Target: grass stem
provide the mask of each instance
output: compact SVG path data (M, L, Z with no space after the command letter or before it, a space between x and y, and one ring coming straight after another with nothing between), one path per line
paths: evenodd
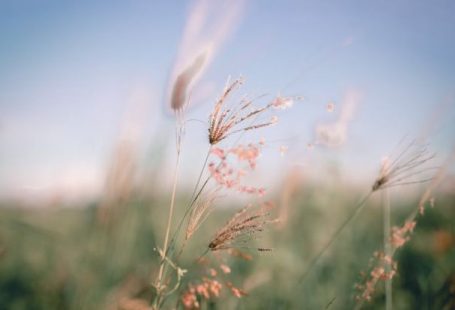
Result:
M298 281L298 284L302 284L319 260L325 253L328 249L338 238L340 234L351 222L360 212L366 204L366 202L372 193L371 190L367 195L362 198L357 204L354 210L348 218L342 224L336 231L328 242L324 246L314 258L312 259L303 275L302 275Z
M174 210L175 205L176 191L179 172L180 163L181 147L181 142L183 130L183 126L179 126L177 130L177 155L175 168L173 177L173 181L171 199L169 210L164 242L162 252L163 257L161 259L159 271L155 285L157 291L157 295L155 299L154 308L158 308L159 307L163 292L162 286L164 271L168 249L169 236L171 227Z
M383 193L384 223L384 251L386 256L391 258L393 254L390 241L391 221L390 199L389 192L389 188L384 188ZM386 309L387 310L392 310L392 278L387 278L385 282ZM386 264L386 272L389 273L391 272L391 268L390 264Z

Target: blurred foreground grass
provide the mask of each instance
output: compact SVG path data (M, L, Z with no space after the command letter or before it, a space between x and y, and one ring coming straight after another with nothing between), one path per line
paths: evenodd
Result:
M153 290L150 284L159 262L158 254L154 250L158 240L162 240L168 196L144 199L135 198L112 206L108 222L100 220L100 202L84 207L26 209L4 203L0 209L0 309L122 309L122 301L131 298L153 299ZM285 211L287 220L272 228L256 243L272 247L273 251L262 254L252 251L254 259L248 262L237 258L228 258L231 269L230 280L248 291L248 296L238 299L227 294L202 306L211 309L323 309L353 309L356 283L362 282L359 271L368 271L368 262L374 251L382 249L382 211L379 194L368 201L368 206L344 232L303 281L299 282L310 261L348 215L361 195L358 191L340 187L329 189L306 185L297 188ZM398 274L393 280L393 300L396 309L453 309L455 296L455 221L454 194L439 194L434 208L428 208L424 216L420 217L411 241L397 252ZM214 213L198 232L181 263L184 268L192 264L194 258L202 253L214 232L225 222L238 206L228 204ZM417 196L398 202L392 197L392 225L400 225L418 204ZM383 283L379 283L372 302L364 305L365 309L382 309L384 304ZM273 200L280 201L281 193L276 193ZM283 202L276 211L283 214ZM171 308L176 304L175 299L167 304ZM191 280L191 271L184 281ZM180 197L182 203L188 197Z

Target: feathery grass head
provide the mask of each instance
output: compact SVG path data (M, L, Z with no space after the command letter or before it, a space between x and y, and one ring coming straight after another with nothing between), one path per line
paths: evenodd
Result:
M434 169L435 168L423 168L422 166L436 156L433 154L429 153L427 145L420 145L417 141L413 140L401 151L395 159L386 158L382 163L380 172L372 187L373 192L384 188L402 185L421 183L429 181L433 178L420 178L416 179L416 177L422 177L425 173Z
M270 203L264 203L259 209L255 209L250 205L239 211L218 231L211 241L208 246L211 251L215 251L229 249L238 247L242 248L246 242L255 237L256 234L262 232L267 224L275 222L277 220L269 220L270 213L270 209L274 206ZM267 248L255 248L259 251L271 251Z
M244 131L252 130L264 127L267 127L276 123L278 119L274 115L270 120L257 123L255 122L256 118L272 108L279 109L284 109L292 106L293 100L292 98L278 96L269 103L261 107L257 108L253 106L253 100L247 99L241 100L239 104L232 108L226 107L228 98L232 92L243 84L243 79L240 78L227 85L221 96L216 103L213 111L210 116L208 134L210 144L215 145L232 134Z
M213 193L204 198L199 197L195 203L195 207L191 211L190 216L188 222L185 238L186 240L190 239L193 234L195 233L210 214L213 209L213 203L216 197Z
M206 55L207 54L203 53L196 57L191 64L176 77L172 90L171 99L171 108L176 112L180 112L184 108L187 101L187 94L189 86L204 66L206 59Z

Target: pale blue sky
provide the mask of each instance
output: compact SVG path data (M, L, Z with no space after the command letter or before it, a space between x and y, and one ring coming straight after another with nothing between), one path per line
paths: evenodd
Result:
M201 80L212 86L211 92L221 89L228 75L243 75L247 81L243 90L256 94L279 92L305 96L306 100L294 107L290 114L283 114L282 125L274 138L291 138L290 153L298 159L305 145L313 140L316 124L337 119L345 93L355 92L361 96L353 119L348 126L348 137L345 145L328 154L322 149L321 158L329 158L349 167L363 167L376 162L405 134L418 135L420 130L429 125L432 113L442 111L431 136L435 148L441 155L448 151L455 139L455 34L455 2L448 1L262 1L247 1L239 20L220 48ZM143 131L144 151L158 130L172 137L172 119L165 107L166 89L191 3L182 1L62 1L2 0L0 8L0 194L21 193L23 189L45 188L62 179L71 184L81 182L91 187L102 175L113 146L121 130L129 104L136 94L151 107L146 109ZM188 117L205 120L210 110L210 101L202 100L189 113ZM196 140L195 148L203 148L205 129L197 124L189 128L199 133L187 138ZM324 107L330 100L336 103L335 113L327 113Z

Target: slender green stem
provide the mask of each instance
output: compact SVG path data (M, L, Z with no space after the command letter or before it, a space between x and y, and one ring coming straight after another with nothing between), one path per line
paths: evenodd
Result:
M171 256L173 252L177 238L185 219L188 215L198 198L209 181L210 177L206 179L206 180L199 190L197 191L199 185L204 171L207 164L208 160L212 147L210 146L207 153L205 160L194 189L191 199L191 201L184 214L177 226L176 230L173 234L168 247L165 247L164 252L164 256L167 257ZM159 308L165 301L166 296L158 296L160 297L155 299L155 308ZM182 253L185 245L186 245L186 241L185 241L177 256L174 260L176 262ZM164 273L165 267L163 263L160 267L160 272ZM196 190L197 194L195 196Z
M189 214L193 207L195 203L201 194L203 190L207 184L210 178L210 177L207 178L199 190L197 190L199 185L202 178L203 173L207 164L209 156L211 152L212 148L212 146L210 145L200 173L189 203L188 207L186 209L184 214L180 220L175 231L172 236L169 248L169 252L174 246L176 241L184 222L186 218ZM183 250L182 248L178 256L180 256L180 255Z
M360 212L364 207L366 202L372 193L371 190L366 196L362 198L356 206L354 210L348 218L342 224L336 231L328 242L324 246L316 256L312 259L303 275L302 275L298 281L299 284L302 284L319 260L325 253L328 249L338 238L340 234Z
M159 307L163 292L162 285L165 265L166 261L166 257L168 248L169 236L174 211L176 192L178 176L179 172L180 160L181 149L182 127L177 128L177 153L176 164L173 179L173 184L170 204L165 236L162 252L163 257L161 259L159 271L155 285L157 291L157 295L155 299L155 308Z
M389 190L386 187L383 192L384 220L384 251L386 256L391 258L393 254L392 251L390 241L391 218ZM388 277L385 283L386 306L386 310L392 310L392 279ZM387 273L391 273L391 268L390 264L386 264L385 268Z
M202 178L202 176L204 172L206 166L208 162L208 159L212 150L212 145L210 145L207 152L202 168L199 175L190 200L191 202L194 198L196 193Z

